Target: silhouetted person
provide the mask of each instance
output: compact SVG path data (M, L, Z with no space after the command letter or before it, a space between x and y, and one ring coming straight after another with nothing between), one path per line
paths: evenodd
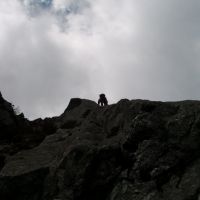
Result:
M108 101L107 100L105 94L100 94L99 96L98 105L103 106L104 106L108 105Z

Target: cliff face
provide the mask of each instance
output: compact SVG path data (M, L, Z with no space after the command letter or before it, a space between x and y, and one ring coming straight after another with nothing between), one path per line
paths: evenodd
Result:
M15 115L10 104L3 99L0 103L0 194L0 200L118 200L200 200L200 102L196 101L170 102L165 103L140 100L122 100L116 104L100 108L95 102L81 99L72 99L69 105L62 115L55 118L42 120L40 119L30 122L22 116Z

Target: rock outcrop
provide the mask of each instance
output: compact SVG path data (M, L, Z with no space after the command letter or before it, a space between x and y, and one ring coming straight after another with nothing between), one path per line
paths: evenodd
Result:
M155 102L143 100L130 100L124 99L115 104L104 107L100 107L93 101L81 99L72 99L67 108L61 116L42 120L28 121L23 115L17 116L14 112L11 104L1 98L0 103L0 200L7 200L122 200L200 200L200 101L166 102Z

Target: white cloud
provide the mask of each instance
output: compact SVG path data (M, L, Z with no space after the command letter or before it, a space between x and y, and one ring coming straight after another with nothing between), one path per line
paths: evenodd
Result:
M198 91L200 84L199 77L200 73L199 66L200 39L199 14L200 3L196 0L170 0L165 2L157 0L95 0L76 1L66 0L54 0L50 8L42 12L43 8L34 15L27 15L28 6L23 7L19 0L1 0L0 5L0 22L1 26L0 39L0 82L2 93L10 100L21 108L29 118L49 116L60 114L65 108L70 98L75 97L89 98L95 100L101 92L106 93L111 103L123 98L145 98L155 100L167 100L198 99L200 95Z

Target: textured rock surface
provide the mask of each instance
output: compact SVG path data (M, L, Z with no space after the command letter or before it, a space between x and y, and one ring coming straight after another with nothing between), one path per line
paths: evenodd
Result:
M121 200L200 200L200 102L196 101L170 102L154 102L142 100L122 100L116 104L100 108L96 103L89 100L77 99L72 99L64 113L58 117L44 120L40 119L30 122L21 115L16 117L11 105L2 98L0 102L0 200L7 200Z

